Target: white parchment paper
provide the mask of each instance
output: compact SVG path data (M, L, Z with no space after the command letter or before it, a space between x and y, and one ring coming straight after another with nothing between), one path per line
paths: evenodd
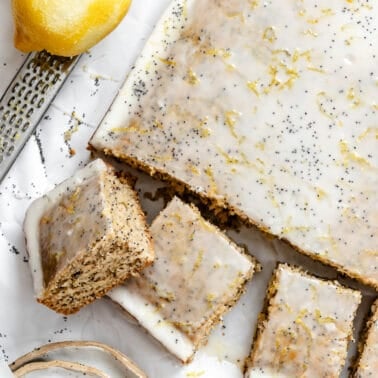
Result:
M338 276L335 271L298 254L285 244L275 239L268 239L257 230L244 228L240 232L230 231L230 235L236 242L246 244L253 255L261 262L263 269L248 285L248 289L234 309L227 314L211 335L208 345L199 351L191 364L184 366L167 352L141 328L108 300L102 299L69 317L63 317L37 303L34 297L22 230L24 214L31 201L41 195L89 161L90 155L86 148L88 140L107 110L153 27L170 0L134 0L129 14L114 32L89 52L83 55L75 69L49 109L34 135L29 141L7 176L0 185L0 358L9 363L21 355L42 344L55 341L81 339L101 341L119 349L137 362L149 377L165 378L174 377L241 377L244 360L249 353L259 311L261 310L267 284L277 261L284 261L301 265L313 273L334 279L339 278L342 283L361 290L365 296L355 323L356 339L369 306L376 293L372 290ZM23 54L14 49L12 41L13 30L10 1L0 1L0 95L4 91L25 58ZM144 209L148 211L149 222L163 206L163 202L152 202L143 196L144 191L154 193L157 188L163 185L142 174L138 174L137 186ZM354 354L355 347L351 344L350 357ZM347 376L346 368L342 376Z

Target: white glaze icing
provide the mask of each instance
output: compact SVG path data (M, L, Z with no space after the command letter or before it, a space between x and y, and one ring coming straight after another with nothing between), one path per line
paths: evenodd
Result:
M143 271L141 277L128 280L125 285L112 290L109 295L133 316L170 351L183 361L187 361L193 354L197 346L202 343L208 327L212 325L207 323L214 313L222 313L227 309L222 307L231 303L254 269L255 264L244 254L223 234L200 216L198 212L175 197L151 224L151 233L154 241L156 257L153 265Z
M129 312L132 316L136 318L140 324L142 326L154 337L158 340L169 350L173 352L177 357L183 361L188 360L196 350L192 342L187 336L168 321L164 320L161 314L157 311L155 306L151 306L139 293L128 290L123 286L118 286L110 291L108 295L112 300L116 302Z
M27 210L24 223L24 230L27 243L27 247L29 255L29 263L33 278L34 289L37 296L42 293L44 286L42 265L40 251L40 235L39 230L42 217L54 208L67 193L71 193L74 189L84 185L91 181L107 169L105 164L102 160L98 159L88 164L85 168L78 171L70 178L58 185L51 191L42 197L34 201Z
M258 377L262 374L281 377L308 377L338 377L345 362L348 342L352 336L353 322L354 316L361 299L361 294L357 291L345 288L334 282L321 280L285 265L280 265L276 271L272 289L277 291L269 303L267 314L267 319L264 323L261 333L254 344L248 377Z
M286 239L307 253L335 266L367 283L378 286L378 169L377 140L378 100L377 41L378 3L371 1L319 0L287 1L284 5L278 1L175 0L159 24L111 109L90 142L94 147L120 157L130 157L155 170L165 172L190 186L194 191L225 202L271 233Z
M363 348L362 354L359 361L357 370L354 378L372 378L376 376L378 371L378 300L376 300L373 306L373 314L370 320L369 328L366 340Z
M245 375L246 378L288 378L284 375L280 374L278 374L268 369L264 369L264 371L260 371L259 369L250 369Z

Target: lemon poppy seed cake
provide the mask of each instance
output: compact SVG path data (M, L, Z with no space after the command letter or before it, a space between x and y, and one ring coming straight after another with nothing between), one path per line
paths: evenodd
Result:
M373 305L371 310L372 314L366 325L367 329L365 334L364 341L361 345L361 353L359 357L353 377L358 378L372 378L376 376L378 371L378 300L376 300Z
M106 117L90 141L92 147L175 183L183 183L192 191L219 208L225 207L245 220L278 237L287 240L299 250L367 284L378 287L378 141L377 137L378 103L377 96L378 2L334 0L277 1L205 0L175 0L162 18Z
M360 292L346 288L335 282L322 280L310 275L296 268L281 263L277 268L268 289L267 310L260 318L257 333L246 374L246 378L267 377L291 378L296 377L321 377L334 378L339 377L346 359L348 342L353 338L353 322L356 311L361 299Z
M136 274L153 261L154 253L149 232L135 192L122 177L117 177L114 171L101 160L96 160L77 172L70 178L58 185L51 191L31 204L26 214L24 225L27 246L37 300L56 311L65 314L75 313L83 306L104 295L107 291L124 281L128 276Z
M218 229L203 219L195 207L185 204L175 197L151 224L151 232L155 245L156 257L153 265L142 272L141 276L126 281L124 285L118 286L109 293L110 298L117 303L130 314L153 336L173 354L184 362L188 362L192 357L196 349L206 342L208 334L224 313L232 307L244 290L245 283L251 278L257 264Z

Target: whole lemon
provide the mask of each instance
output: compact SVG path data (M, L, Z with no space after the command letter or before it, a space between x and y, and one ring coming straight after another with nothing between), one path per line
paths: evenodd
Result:
M15 22L15 30L14 41L15 47L24 52L47 50L50 54L65 56L73 56L84 52L97 43L113 30L120 22L128 11L131 0L16 0L12 0L13 15Z

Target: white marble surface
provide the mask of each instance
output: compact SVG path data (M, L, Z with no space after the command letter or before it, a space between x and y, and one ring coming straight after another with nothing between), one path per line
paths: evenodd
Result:
M335 271L298 254L279 240L268 239L256 230L243 228L239 233L232 231L228 234L238 242L246 244L262 264L264 270L255 276L248 286L248 290L234 309L225 316L222 322L211 335L208 345L201 350L190 365L183 366L114 305L109 300L103 299L85 308L75 315L63 317L35 302L22 230L22 224L25 211L30 202L73 173L77 168L86 164L90 157L86 148L87 142L111 103L154 24L169 0L135 0L128 15L116 30L98 45L82 57L74 71L49 109L37 130L0 186L0 358L9 363L27 351L47 342L74 339L89 339L104 342L119 349L137 362L147 373L149 377L217 377L238 378L242 377L241 367L249 351L258 313L261 309L267 283L277 261L284 261L298 264L319 275L334 278L338 277ZM13 48L10 2L0 1L0 94L4 91L24 59L24 55ZM365 295L356 324L356 335L368 306L376 294L370 290L341 278L341 282L361 289ZM141 194L146 191L153 192L162 185L143 175L139 175L137 186ZM162 206L162 202L152 202L141 195L142 204L149 213L149 222ZM76 151L75 156L70 156L70 147Z

